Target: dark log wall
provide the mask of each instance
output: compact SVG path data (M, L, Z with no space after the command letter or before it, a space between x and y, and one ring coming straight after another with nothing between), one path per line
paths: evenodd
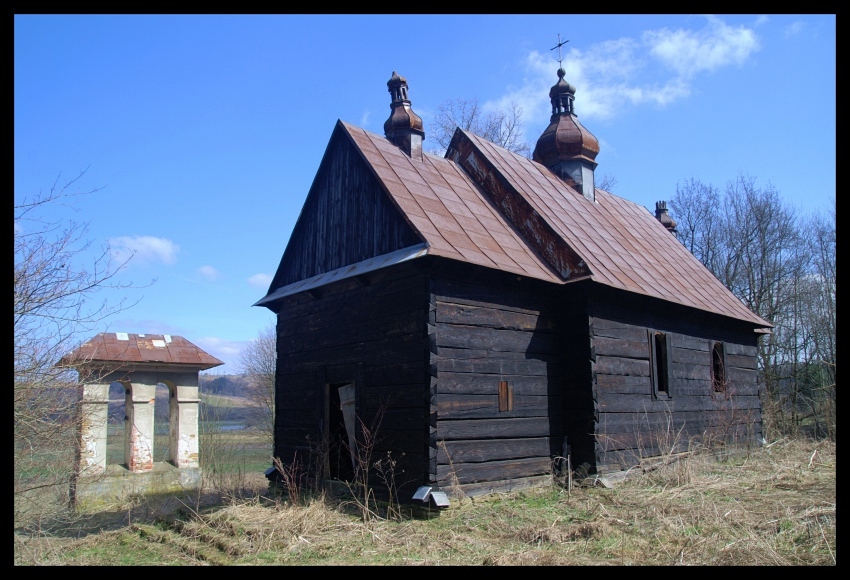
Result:
M601 289L595 295L590 307L590 328L593 396L596 416L596 466L599 472L631 466L639 459L685 449L689 443L723 440L756 442L762 433L759 392L756 380L756 352L757 336L750 327L650 299L643 299ZM651 346L649 329L670 334L670 395L653 396L651 373ZM714 340L725 343L728 385L726 395L715 394L711 379L711 345Z
M422 242L395 207L344 132L338 128L334 132L325 155L290 239L271 287L276 288L373 257L418 244Z
M469 267L462 270L445 266L432 270L436 374L435 432L431 443L437 447L437 461L431 479L444 488L459 485L467 495L512 487L518 482L533 483L551 473L551 456L559 453L563 436L559 321L553 308L551 287L530 279L518 280L516 276ZM499 386L501 381L507 381L513 396L513 410L500 411Z
M372 460L391 458L396 461L396 485L407 484L401 490L409 496L426 480L428 419L428 389L427 278L415 263L408 263L370 273L364 278L345 280L318 289L313 297L303 293L285 298L282 302L277 321L277 387L275 433L275 454L285 463L291 462L296 451L304 464L307 457L315 457L315 449L322 440L321 422L325 412L325 384L355 382L356 413L377 438ZM373 483L380 488L383 484L379 478Z

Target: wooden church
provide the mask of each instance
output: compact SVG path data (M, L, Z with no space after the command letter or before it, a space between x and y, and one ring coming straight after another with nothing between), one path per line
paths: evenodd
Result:
M338 120L267 295L256 303L277 314L277 358L274 456L312 468L312 477L346 480L366 451L373 462L391 457L402 501L423 485L474 495L549 482L565 456L592 473L617 471L699 440L760 442L762 427L756 368L757 340L771 325L747 309L675 238L675 224L660 202L655 213L593 185L599 141L579 123L574 111L575 89L558 69L558 82L550 89L551 122L538 140L531 160L458 128L443 159L423 152L424 123L411 109L407 81L394 72L388 84L392 104L381 136ZM373 482L379 490L386 483L376 474Z

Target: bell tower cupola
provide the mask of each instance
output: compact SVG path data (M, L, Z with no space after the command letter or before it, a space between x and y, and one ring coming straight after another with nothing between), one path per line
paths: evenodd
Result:
M391 79L387 82L388 90L391 95L391 114L384 124L385 137L400 148L412 159L422 160L422 143L424 139L424 133L422 119L411 109L411 102L408 97L408 87L406 79L393 71Z
M545 166L591 201L595 201L595 192L594 171L597 166L595 159L599 152L599 141L578 120L574 106L576 88L564 79L566 73L562 67L557 70L558 80L549 93L552 109L550 123L537 141L532 158ZM559 41L558 49L565 43Z

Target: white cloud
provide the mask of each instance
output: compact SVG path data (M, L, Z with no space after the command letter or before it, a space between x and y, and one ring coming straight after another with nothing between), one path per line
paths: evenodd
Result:
M221 277L221 273L213 267L209 265L205 265L197 269L197 271L202 277L208 281L215 281Z
M753 24L757 27L761 26L765 24L770 20L768 16L766 15L759 15L756 20L755 24Z
M267 289L270 284L272 280L272 276L268 274L262 273L258 273L248 278L247 281L251 286L263 289Z
M173 265L176 261L176 255L179 250L179 246L169 239L150 236L124 236L108 239L111 256L121 264L131 258L134 264L145 264L159 262Z
M804 29L806 27L806 23L802 21L796 21L784 28L783 33L785 38L788 38L799 35Z
M365 127L368 125L369 119L371 115L371 111L365 111L362 115L361 117L360 124L361 127Z
M650 104L662 107L689 96L696 76L728 66L741 65L760 47L758 37L752 29L742 26L729 26L717 17L708 16L704 28L697 30L683 29L673 30L665 29L645 31L639 38L624 37L595 44L582 49L572 48L566 53L563 63L566 81L576 87L576 112L582 120L590 118L608 119L624 111L627 105L635 106ZM527 76L519 87L511 87L502 98L484 103L484 109L505 108L513 101L523 108L527 125L544 123L551 113L548 95L549 88L557 81L556 64L550 56L532 50L525 61Z
M713 71L719 68L733 64L740 65L754 52L759 49L758 39L754 31L743 26L729 26L716 17L708 17L708 26L698 31L680 29L673 31L666 29L644 32L642 41L650 47L650 53L676 72L682 78L688 79L703 71Z
M240 353L246 345L248 341L235 341L209 336L190 340L209 354L223 361L226 366L217 367L211 370L211 372L226 372L233 373L237 372L238 361Z

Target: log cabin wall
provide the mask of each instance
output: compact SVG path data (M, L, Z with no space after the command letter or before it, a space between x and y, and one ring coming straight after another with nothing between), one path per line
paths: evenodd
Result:
M553 300L555 287L534 280L466 265L463 269L442 263L440 269L432 268L436 361L436 409L434 442L437 447L436 473L430 474L437 484L448 489L458 485L467 496L536 484L551 479L551 456L560 453L562 437L561 370L559 323Z
M562 379L563 399L564 431L569 449L571 467L575 469L583 464L595 465L595 441L594 434L595 422L593 393L592 389L591 346L588 310L588 298L589 282L579 282L566 285L559 290L558 311L561 324L561 349L565 371ZM565 457L568 451L564 447L564 441L561 441L561 446L557 451L560 456Z
M287 465L297 452L303 465L316 459L317 448L323 437L327 385L354 382L356 414L372 432L376 442L372 451L372 461L389 458L395 461L396 486L408 497L427 480L428 387L427 280L417 263L406 263L373 272L359 278L343 280L308 292L283 298L277 321L277 387L274 454ZM373 482L380 492L385 485L377 476Z
M590 333L596 427L595 459L597 471L619 470L633 465L642 458L683 450L696 442L756 442L761 439L762 429L759 393L756 375L756 351L758 335L747 325L655 300L597 288L590 304ZM667 366L668 392L659 391L653 377L663 371L653 354L653 339L658 349L669 348ZM713 348L717 343L724 356L725 382L720 393L713 383Z

